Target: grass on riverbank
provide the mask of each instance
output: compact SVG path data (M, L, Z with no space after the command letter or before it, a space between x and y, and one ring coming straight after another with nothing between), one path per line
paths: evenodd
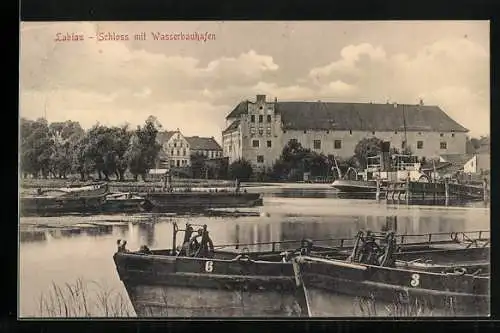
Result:
M94 281L87 281L79 278L73 283L66 283L63 285L59 285L53 282L50 289L45 293L41 294L38 301L39 306L37 315L40 317L50 317L54 318L61 317L134 317L135 313L126 295L119 291L104 286Z
M399 301L395 301L387 305L378 306L375 297L357 297L354 302L354 312L358 310L362 317L380 317L378 316L395 318L410 317L431 317L436 315L435 311L424 299L416 298L410 298L409 295L401 295L401 299ZM455 315L453 303L449 303L444 310L443 308L444 313L453 316Z

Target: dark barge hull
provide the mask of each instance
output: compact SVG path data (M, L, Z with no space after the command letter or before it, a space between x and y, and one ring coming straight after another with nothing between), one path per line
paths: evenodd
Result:
M30 198L28 197L20 199L20 212L24 215L41 215L55 213L77 213L100 212L106 201L105 195L94 197L70 198Z
M370 181L348 180L335 180L331 186L336 189L344 193L375 193L377 190L377 186L376 181ZM380 189L385 191L385 187L383 185Z
M287 317L306 316L304 297L297 296L298 290L295 285L292 265L285 263L234 259L234 253L226 259L195 258L118 252L113 257L120 278L124 284L137 316L142 317Z
M298 263L302 281L306 292L309 309L311 316L345 316L349 315L382 316L406 316L412 316L411 311L415 312L420 306L421 315L462 316L489 316L489 277L480 277L468 275L431 273L419 270L407 270L320 259L321 258L308 258ZM353 304L351 309L340 309L335 298L338 294L358 297L357 302L363 302L364 306ZM391 306L401 310L395 314L387 310ZM367 302L371 302L371 310L367 313Z
M144 204L144 199L116 199L118 200L111 199L107 199L105 203L103 204L102 209L103 212L113 213L117 212L121 213L126 212L139 212L144 210L142 205Z
M293 265L289 262L280 262L281 254L276 252L260 253L250 253L249 258L262 260L235 260L236 253L216 252L216 259L179 257L169 256L170 250L155 250L153 255L140 254L135 252L117 252L113 257L120 278L124 284L137 315L141 317L199 317L224 316L258 317L307 316L308 312L304 290L296 285ZM449 252L445 249L400 252L395 256L400 260L424 258L432 258L439 262L441 256ZM457 260L461 258L470 261L484 261L489 249L479 248L457 250ZM320 306L323 312L314 315L343 315L334 305L331 308ZM352 281L341 280L344 284L336 283L343 291L353 287ZM323 289L312 299L322 304L325 292ZM316 288L312 287L310 292L314 295ZM367 287L361 284L356 290ZM345 256L339 253L339 258Z
M163 192L161 193L148 193L145 197L145 203L143 207L149 210L172 211L185 211L202 210L214 208L235 208L252 207L262 205L262 199L259 193L242 193L220 192Z

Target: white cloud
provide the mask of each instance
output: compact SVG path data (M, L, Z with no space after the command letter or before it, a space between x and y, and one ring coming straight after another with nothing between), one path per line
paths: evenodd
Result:
M357 66L359 61L364 57L366 57L370 60L375 62L384 61L386 56L384 49L381 47L375 47L368 43L364 43L357 45L350 45L343 48L340 53L341 58L325 66L312 68L309 73L310 77L317 82L322 82L324 78L330 78L336 75L358 75L363 74Z
M384 103L387 99L402 103L417 103L419 98L423 97L426 104L436 104L446 111L450 116L470 129L472 135L484 134L488 132L489 114L489 53L483 47L465 38L450 38L436 41L423 47L413 55L404 53L389 54L381 47L375 47L369 44L349 45L341 50L339 59L325 66L313 68L309 73L310 82L321 88L319 94L330 94L348 98L353 101L371 101ZM471 116L471 112L478 117Z

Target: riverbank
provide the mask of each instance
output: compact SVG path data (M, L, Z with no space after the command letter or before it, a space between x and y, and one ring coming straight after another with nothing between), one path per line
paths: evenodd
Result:
M46 189L49 188L59 188L71 186L82 186L96 181L90 181L84 182L73 179L21 179L19 186L20 194L29 193L38 188ZM243 188L250 188L254 190L262 189L281 188L306 189L319 189L331 187L329 183L282 182L241 182L240 185ZM163 186L162 181L134 181L129 180L125 181L109 181L108 184L110 192L146 192L147 188L158 188ZM175 186L181 187L204 188L223 188L234 187L235 181L208 179L174 179L172 183Z

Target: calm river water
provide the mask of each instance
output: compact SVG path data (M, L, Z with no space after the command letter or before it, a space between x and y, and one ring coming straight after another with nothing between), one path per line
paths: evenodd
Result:
M21 218L20 225L19 288L19 313L20 317L45 316L42 304L46 304L54 284L64 287L66 283L73 284L79 279L98 283L103 289L124 296L126 307L130 307L124 288L116 273L112 257L116 249L116 239L127 239L129 249L136 249L143 244L151 248L172 247L172 220L183 226L188 222L207 225L215 244L246 243L301 239L305 237L313 239L354 236L359 229L381 230L388 217L397 216L397 234L485 230L490 230L490 210L482 203L466 207L452 207L391 205L373 200L340 199L330 190L267 189L264 193L264 203L262 207L240 210L247 212L255 212L257 216L225 217L192 216L188 217L154 216L150 214L53 217L37 217ZM91 313L96 316L106 314L100 307Z

